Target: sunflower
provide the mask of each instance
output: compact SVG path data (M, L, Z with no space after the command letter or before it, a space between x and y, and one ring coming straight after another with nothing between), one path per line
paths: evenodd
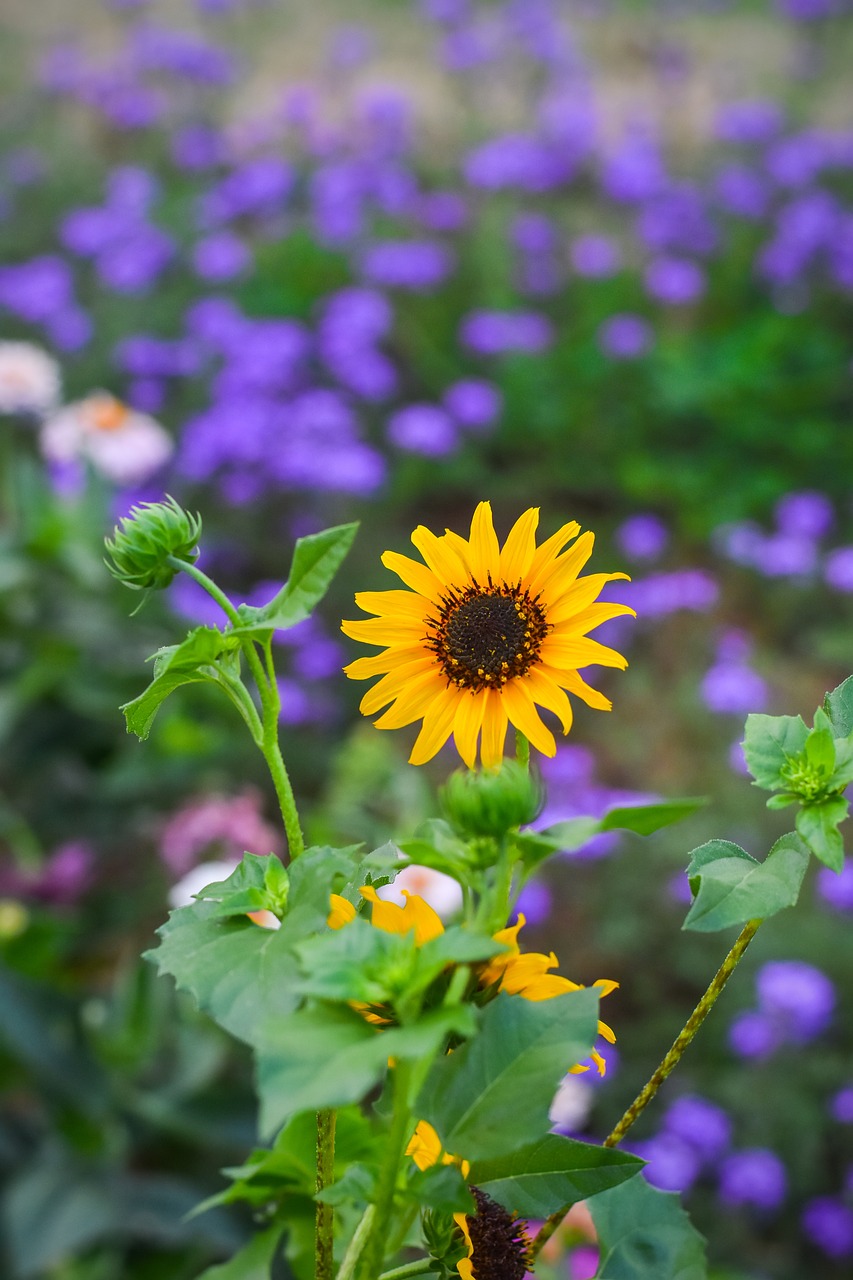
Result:
M501 548L496 537L489 502L481 502L474 513L468 540L449 530L439 537L420 525L411 537L425 564L388 550L381 559L410 589L356 593L355 603L373 618L341 623L349 638L384 648L380 654L356 659L344 669L350 679L382 678L363 696L359 709L368 717L385 708L375 727L392 730L423 720L409 762L420 765L431 759L451 736L466 766L475 767L478 751L485 768L496 768L501 761L509 722L547 757L556 754L556 739L540 718L539 706L555 714L568 734L573 716L569 692L596 709L610 710L611 702L585 682L578 671L590 665L624 668L627 664L621 654L588 637L587 633L607 619L635 612L627 605L595 602L605 582L628 577L622 573L578 576L592 553L594 535L570 521L537 547L538 507L527 510L516 522Z

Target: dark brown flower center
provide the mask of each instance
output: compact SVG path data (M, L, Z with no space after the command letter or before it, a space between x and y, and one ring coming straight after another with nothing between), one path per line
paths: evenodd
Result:
M542 642L549 629L542 606L519 586L495 585L490 580L486 588L475 583L461 590L454 589L442 598L438 619L428 619L430 631L426 642L436 655L448 680L459 687L479 692L487 688L501 688L509 679L526 673L538 657Z
M494 1201L479 1188L470 1187L477 1205L477 1215L466 1219L472 1247L471 1261L476 1280L523 1280L530 1264L530 1241L524 1229L524 1224Z

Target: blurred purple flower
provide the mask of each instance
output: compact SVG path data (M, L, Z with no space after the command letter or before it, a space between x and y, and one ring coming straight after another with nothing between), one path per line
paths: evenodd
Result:
M785 1038L797 1043L805 1043L822 1033L831 1023L836 1001L835 989L829 978L820 969L801 961L790 960L768 962L759 971L755 982L760 1011L775 1020Z
M722 1201L729 1206L748 1205L767 1212L778 1209L784 1201L787 1191L787 1176L784 1164L772 1151L761 1148L752 1148L733 1153L725 1159L720 1170L719 1194Z
M853 862L847 860L838 873L827 867L819 867L816 879L816 885L819 895L828 905L837 910L845 912L853 912Z
M719 661L705 673L700 686L701 697L709 709L718 714L741 714L764 711L768 701L768 688L765 680L743 662Z
M699 612L709 611L716 603L719 596L719 588L715 579L707 571L686 569L657 574L628 583L619 583L619 599L635 608L639 617L648 618L664 616L684 609Z
M615 531L614 539L621 552L631 560L642 561L651 561L659 558L667 548L670 538L669 532L663 521L656 515L649 513L638 513L624 521Z
M173 161L178 168L192 172L202 172L224 163L227 153L225 142L220 132L208 124L196 123L178 127L171 136L171 153Z
M718 233L709 215L704 194L696 186L682 182L672 185L646 202L640 210L637 219L637 232L643 243L652 250L709 254L717 247Z
M753 220L758 220L764 217L767 211L770 199L768 184L761 174L743 164L731 163L721 167L714 180L714 192L719 205L730 213Z
M514 351L533 353L545 350L552 344L554 335L551 323L545 316L535 312L481 310L469 313L463 320L460 329L460 338L464 346L482 355L499 355Z
M838 1261L853 1258L853 1210L841 1200L826 1196L812 1198L806 1203L802 1216L802 1227L807 1238L825 1255Z
M212 228L241 217L263 217L280 212L288 199L294 183L294 172L285 160L272 156L245 161L212 186L201 198L199 206L199 223L206 228Z
M114 362L122 371L137 377L187 377L197 372L199 365L198 352L193 344L186 341L161 339L149 334L140 333L128 335L117 344L113 352Z
M575 271L578 275L589 278L604 278L611 277L619 271L622 265L622 253L618 242L611 236L598 233L588 233L577 237L572 242L570 248L570 260Z
M374 243L364 254L361 268L368 280L377 285L426 293L434 291L452 272L454 265L454 257L451 251L443 245L432 241L389 241Z
M837 1122L844 1124L853 1124L853 1084L845 1086L835 1094L830 1103L830 1113Z
M775 0L776 8L784 15L795 21L812 21L827 17L840 11L842 0Z
M430 230L441 232L452 232L461 229L467 222L469 211L465 197L459 193L449 190L423 193L412 212L414 217Z
M807 577L815 571L817 564L817 550L812 539L799 535L780 533L762 539L754 549L752 564L767 577Z
M528 923L534 927L547 921L550 916L553 904L552 894L547 885L541 881L535 880L527 883L516 902L516 911L524 915Z
M54 313L45 323L47 333L53 345L61 351L77 351L88 343L92 338L94 327L91 317L79 307L71 306Z
M544 214L532 213L520 213L513 219L510 228L510 238L515 246L525 252L535 254L552 252L556 246L558 238L557 228L552 218Z
M688 1192L700 1174L700 1160L694 1149L678 1135L668 1132L662 1132L647 1140L631 1144L630 1151L648 1162L642 1172L648 1182L660 1190L684 1193Z
M546 828L562 821L581 816L599 817L615 806L650 802L651 797L640 793L618 791L595 781L595 762L591 751L581 746L565 745L559 747L556 756L541 760L542 776L547 788L547 797L545 807L530 829L536 830ZM620 836L616 833L602 833L592 837L586 844L570 855L574 858L593 858L607 855L617 846Z
M641 134L628 139L606 160L601 175L601 183L604 193L612 199L622 203L637 203L657 195L665 186L666 174L659 146L655 141Z
M105 248L96 258L96 269L99 279L108 287L116 292L130 294L144 294L151 290L162 273L175 256L176 246L171 237L160 229L143 223L129 229L128 238Z
M641 316L625 312L611 316L600 325L597 331L597 342L603 353L612 359L621 360L631 360L640 358L650 350L654 343L654 332L648 321Z
M126 401L134 408L144 413L157 414L162 410L166 400L166 387L163 381L149 377L133 379L128 386Z
M734 143L766 143L778 135L784 123L784 113L782 107L774 101L762 99L731 102L721 107L714 120L714 130L717 137L724 141Z
M835 518L833 504L826 495L818 491L803 490L790 493L782 497L776 504L775 516L778 529L784 533L811 538L820 538L826 535L832 527Z
M365 184L363 172L359 166L348 160L337 160L315 168L309 178L309 198L313 229L322 242L334 245L349 243L361 233L363 223Z
M132 30L129 46L133 63L144 71L164 72L194 83L221 87L231 84L236 77L237 65L233 55L227 50L189 31L151 24L142 24Z
M503 407L503 398L500 390L491 383L479 379L469 378L460 380L450 385L445 391L443 398L443 406L455 421L464 428L479 430L491 426L500 415Z
M0 303L20 318L32 323L43 323L73 305L73 277L69 265L61 258L55 255L42 255L17 264L0 266Z
M699 1095L684 1095L670 1105L664 1116L664 1128L666 1132L673 1134L689 1145L703 1163L717 1162L730 1145L732 1132L732 1122L725 1110Z
M662 256L652 260L648 265L644 274L645 289L649 296L660 302L670 305L685 305L698 301L706 291L706 278L703 269L696 263L689 259Z
M207 236L195 244L192 254L192 261L195 272L200 278L214 283L233 279L246 272L252 261L251 252L244 241L229 231L224 230Z
M456 428L449 414L438 406L427 404L411 404L393 413L389 419L387 433L389 441L399 448L431 457L443 457L454 451L457 443Z
M495 137L469 152L463 163L464 177L470 185L488 190L515 188L530 192L547 192L565 183L574 175L575 165L571 157L553 147L549 143L529 134L513 133Z
M184 316L184 322L188 335L221 352L228 351L247 337L250 330L250 323L230 298L212 296L198 300L187 309Z
M735 1053L744 1058L763 1058L773 1053L782 1042L782 1035L775 1021L765 1014L752 1010L747 1010L737 1015L731 1022L728 1033L729 1044Z
M337 71L347 71L355 69L371 59L375 51L375 37L370 28L354 23L347 23L334 28L329 39L328 52L328 60L330 67Z
M825 164L826 156L822 135L815 130L806 130L780 139L770 146L764 156L764 164L767 172L780 187L803 187L814 181Z
M853 592L853 546L843 546L834 549L827 556L824 567L824 578L828 585L836 590L848 593Z
M68 907L75 905L88 890L92 882L95 856L92 846L84 840L61 843L39 868L26 869L10 866L0 867L0 895L33 899L53 906Z

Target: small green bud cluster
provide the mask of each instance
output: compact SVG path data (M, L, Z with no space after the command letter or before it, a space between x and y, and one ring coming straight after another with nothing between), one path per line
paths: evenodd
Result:
M433 1261L433 1271L438 1280L451 1280L451 1277L458 1277L457 1263L466 1253L459 1229L450 1213L427 1209L423 1216L423 1225L425 1242Z
M193 564L199 555L197 544L201 534L201 519L185 511L174 499L167 495L165 502L140 504L132 507L129 516L123 518L115 530L113 539L104 539L108 557L105 561L112 575L133 590L163 589L171 583L178 571L169 561L170 556Z
M542 805L542 790L540 784L524 767L514 760L505 760L497 770L458 770L451 775L441 793L441 802L448 819L459 830L469 835L499 837L534 820Z

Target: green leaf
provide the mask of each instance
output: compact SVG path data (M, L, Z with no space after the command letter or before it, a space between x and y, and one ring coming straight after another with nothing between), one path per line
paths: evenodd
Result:
M598 1234L601 1254L596 1280L677 1280L706 1280L707 1270L704 1239L693 1227L676 1194L658 1191L642 1178L635 1178L590 1199L588 1206Z
M808 847L818 859L837 872L842 870L844 863L844 843L837 826L848 817L849 802L842 796L831 796L815 804L804 804L797 815L795 828Z
M708 802L703 796L613 808L600 818L576 817L554 825L539 832L525 832L512 837L527 868L531 870L553 852L575 852L596 835L608 831L623 830L646 836L691 815Z
M365 1204L374 1196L376 1187L376 1175L374 1170L360 1162L353 1162L345 1169L340 1178L322 1191L315 1194L314 1199L335 1206L348 1203Z
M853 675L825 695L823 708L831 723L835 738L848 738L853 731Z
M768 790L787 789L787 781L782 771L792 758L799 756L804 749L809 732L801 716L785 716L777 717L760 714L752 714L747 717L743 747L745 759L756 785Z
M155 677L141 695L120 707L126 718L127 731L143 740L147 738L156 715L163 701L177 688L189 683L213 680L213 676L202 669L211 666L224 656L230 654L239 644L231 632L225 634L213 627L198 627L192 631L180 645L163 648L153 655Z
M547 1134L537 1142L529 1144L510 1154L473 1162L468 1182L481 1188L504 1208L525 1218L545 1218L561 1209L618 1185L638 1173L644 1161L627 1153L578 1141L556 1134Z
M274 598L261 608L240 607L241 625L235 628L235 634L239 634L288 629L308 617L323 597L352 543L358 528L358 523L349 523L324 530L320 533L297 539L288 580Z
M289 876L279 858L272 854L262 855L246 853L240 863L226 880L212 883L204 887L196 896L199 900L209 900L216 904L215 916L221 918L266 909L282 916L285 912L289 890Z
M298 969L286 931L262 929L244 917L223 920L218 916L216 903L201 901L172 912L167 922L158 931L161 941L158 947L145 953L145 957L156 964L160 973L171 974L180 988L189 991L202 1009L230 1033L249 1043L254 1043L261 1010L267 1015L272 1009L279 1015L287 1014L296 1007L299 997L295 990Z
M805 746L805 758L812 769L831 775L835 767L835 745L828 718L824 712L819 709L815 716L815 726L808 735Z
M408 1196L419 1204L446 1214L461 1213L476 1213L476 1206L474 1200L458 1167L451 1164L438 1164L424 1170L414 1169L410 1176L407 1191Z
M257 1079L260 1098L260 1127L263 1135L270 1135L292 1116L303 1111L340 1107L358 1101L379 1082L385 1071L389 1054L388 1037L347 1006L324 1004L282 1017L264 1017L259 1030L256 1048Z
M282 1227L279 1223L257 1234L232 1258L228 1262L211 1267L204 1271L199 1280L268 1280L282 1234Z
M624 830L645 836L652 834L663 828L683 820L699 810L707 804L707 797L687 797L681 799L621 807L610 810L601 820L600 831Z
M457 879L471 875L472 852L468 844L460 839L448 822L443 819L431 819L419 827L414 837L400 842L399 848L411 862L443 872Z
M373 1004L385 1002L393 995L396 987L395 978L407 985L416 964L415 935L397 936L374 928L363 918L357 917L344 927L336 930L326 930L298 945L297 952L304 975L298 982L301 993L328 1000L359 1001Z
M796 834L791 833L778 840L763 863L755 860L738 846L726 841L711 841L694 851L687 872L695 897L683 927L694 931L715 931L758 918L764 919L797 902L809 857L808 850Z
M416 1105L420 1116L430 1122L440 1135L444 1149L469 1160L502 1155L549 1131L550 1123L548 1114L555 1092L569 1067L587 1057L596 1037L599 991L591 987L537 1002L501 993L482 1011L479 1031L474 1037L432 1065Z

